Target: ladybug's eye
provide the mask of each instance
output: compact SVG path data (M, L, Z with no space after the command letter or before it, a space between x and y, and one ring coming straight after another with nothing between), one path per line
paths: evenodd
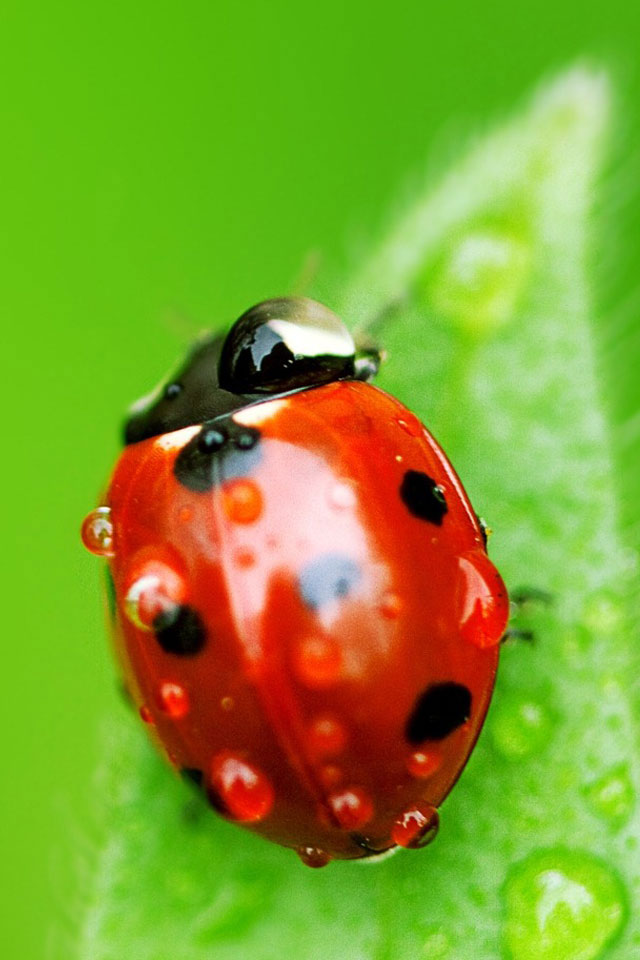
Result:
M241 316L232 327L223 346L219 369L220 385L226 390L241 394L262 393L275 393L300 387L321 385L338 379L355 376L355 346L351 335L340 319L327 308L313 300L302 298L277 298L258 304Z

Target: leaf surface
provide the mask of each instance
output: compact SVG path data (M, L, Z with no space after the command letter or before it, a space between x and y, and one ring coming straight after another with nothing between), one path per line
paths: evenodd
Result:
M414 409L444 445L480 514L495 532L489 547L511 590L528 589L532 597L518 609L514 626L534 632L535 642L511 642L503 650L496 694L483 734L460 781L442 808L442 831L433 846L373 864L336 863L321 871L308 871L289 854L214 818L152 751L134 720L122 711L113 716L97 787L103 824L76 952L79 960L277 960L416 960L594 960L598 957L627 958L640 952L640 923L629 907L640 895L638 788L638 659L631 603L634 565L619 532L614 468L594 357L594 199L606 140L610 93L605 76L579 67L538 92L516 116L469 148L439 183L426 189L332 300L342 314L379 329L389 356L379 383Z

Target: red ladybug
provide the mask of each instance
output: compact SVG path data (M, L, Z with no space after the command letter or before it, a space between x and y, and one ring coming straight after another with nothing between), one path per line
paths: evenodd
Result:
M226 336L201 339L176 375L151 397L135 405L125 428L125 445L104 500L84 521L83 536L87 548L108 558L115 596L113 623L116 650L127 686L154 739L164 747L172 763L203 788L214 808L233 821L295 851L309 866L378 855L396 846L420 848L436 834L439 806L458 778L478 737L490 700L508 609L507 590L487 555L483 529L451 465L431 435L405 406L367 382L378 367L373 351L357 353L351 335L337 317L322 305L306 299L275 299L245 312Z

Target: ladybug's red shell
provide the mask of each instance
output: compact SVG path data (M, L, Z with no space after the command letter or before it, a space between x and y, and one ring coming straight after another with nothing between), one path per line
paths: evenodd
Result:
M132 697L173 763L202 785L216 809L276 842L295 849L314 866L335 858L361 858L397 845L416 846L434 834L439 806L459 775L479 733L490 699L508 607L504 584L486 554L482 530L457 477L435 440L404 406L372 385L347 379L254 404L202 426L190 426L131 444L121 455L107 495L113 529L111 569L116 595L115 633L118 653Z

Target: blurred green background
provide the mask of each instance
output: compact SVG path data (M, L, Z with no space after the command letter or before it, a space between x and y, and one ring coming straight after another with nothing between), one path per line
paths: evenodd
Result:
M298 289L306 274L340 277L416 178L454 154L461 135L485 128L545 75L585 55L613 68L620 93L621 139L638 144L633 109L640 100L640 83L634 61L640 16L627 1L613 0L603 10L594 4L458 4L325 2L321 5L200 3L80 4L4 3L0 19L1 156L0 161L0 265L4 352L3 562L7 584L4 629L2 844L3 883L0 955L8 960L46 958L46 939L56 914L71 910L76 851L91 838L92 773L96 766L100 728L117 694L98 603L99 565L79 545L78 529L117 453L117 430L123 409L158 380L193 334L210 323L227 323L256 300ZM621 423L633 412L637 354L602 325L601 353L613 416ZM636 211L629 200L611 213L631 236ZM638 268L636 251L618 265L620 277Z

